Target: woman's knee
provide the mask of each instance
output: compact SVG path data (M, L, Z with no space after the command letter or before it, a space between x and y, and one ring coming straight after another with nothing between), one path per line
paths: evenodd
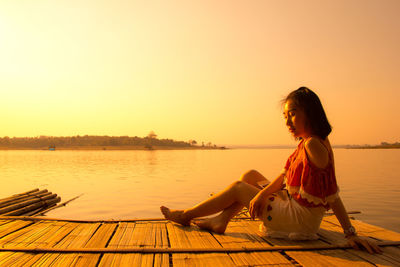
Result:
M245 185L245 184L249 185L245 182L240 180L235 181L232 185L231 183L231 188L235 191L240 191Z
M251 185L243 181L238 180L234 182L231 186L231 191L234 195L236 199L238 202L243 204L244 205L248 205L248 202L258 193L260 189L258 189Z
M258 171L254 170L250 170L246 172L241 176L240 181L242 181L251 184L255 184L259 181L265 179Z
M243 185L241 184L245 183L241 180L238 180L234 182L231 184L231 187L239 187Z

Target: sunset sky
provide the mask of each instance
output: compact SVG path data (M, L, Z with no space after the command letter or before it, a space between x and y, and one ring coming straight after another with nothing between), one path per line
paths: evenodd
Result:
M22 1L0 1L0 136L19 137L31 136L112 135L146 136L152 130L160 137L186 141L190 139L224 145L255 144L294 144L283 121L280 102L290 91L307 85L320 96L333 129L330 139L333 144L371 144L400 141L400 121L399 117L400 85L400 0L274 1L262 0L250 1L175 1L122 1L20 0Z

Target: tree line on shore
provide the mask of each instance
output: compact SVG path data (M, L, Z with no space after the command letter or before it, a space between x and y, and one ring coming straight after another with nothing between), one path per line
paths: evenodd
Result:
M386 142L382 142L378 145L367 145L369 144L363 145L349 145L345 147L347 148L400 148L400 142L390 143Z
M51 136L27 137L4 137L0 138L0 147L19 148L37 148L68 147L91 146L143 146L147 148L152 148L153 146L176 147L189 147L195 145L196 143L192 141L187 142L181 141L176 141L172 139L157 139L153 131L152 133L145 137L141 137L133 136L135 137L123 136L92 136L88 135L80 136L79 135L75 136L57 137Z

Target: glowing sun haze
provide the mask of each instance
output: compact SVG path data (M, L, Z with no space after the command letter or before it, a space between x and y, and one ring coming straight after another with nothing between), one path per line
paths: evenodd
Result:
M308 86L320 96L333 128L331 140L334 144L376 144L382 141L393 142L400 140L400 125L397 112L400 95L399 71L400 67L400 0L285 1L39 1L33 1L1 1L0 6L0 116L2 124L0 136L22 136L114 135L145 136L153 129L160 138L169 138L186 141L190 139L221 144L293 144L292 140L284 124L280 100L291 91L301 86Z

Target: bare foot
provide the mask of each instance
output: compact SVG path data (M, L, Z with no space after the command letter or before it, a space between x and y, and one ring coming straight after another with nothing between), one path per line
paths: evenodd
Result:
M171 210L168 208L164 206L161 206L160 209L163 214L165 218L169 220L180 224L184 226L189 226L190 224L190 219L185 218L185 217L183 214L184 211L182 210Z
M223 234L225 231L227 227L227 223L222 220L217 216L218 217L209 218L195 221L194 223L202 229L211 231L219 234Z

